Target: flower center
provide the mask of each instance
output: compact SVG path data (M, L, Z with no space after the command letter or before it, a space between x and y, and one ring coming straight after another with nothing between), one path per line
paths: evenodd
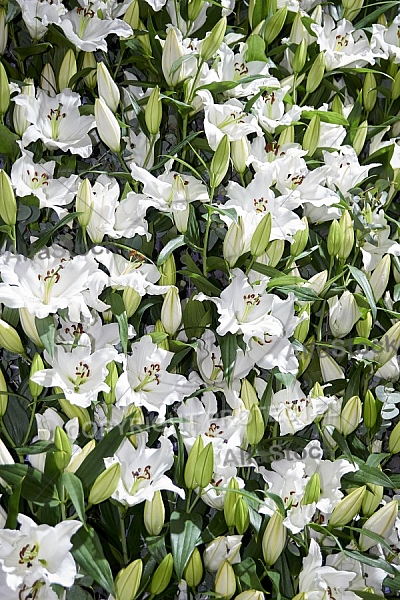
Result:
M45 275L41 274L38 274L38 280L43 282L44 286L44 292L43 303L48 304L50 300L51 292L54 285L59 282L61 276L59 272L63 267L61 263L57 269L51 268L53 269L47 270ZM63 262L67 259L61 259L61 262Z
M213 366L211 374L209 378L210 380L214 381L220 376L223 371L223 366L215 361L218 361L214 352L211 354L211 358L213 365Z
M223 435L223 430L221 430L220 426L214 422L210 423L208 432L204 434L208 437L210 437L214 438L220 435Z
M242 316L238 321L243 323L245 321L252 309L260 304L260 298L259 294L255 294L253 293L251 294L243 295L243 300L245 304L244 309Z
M244 112L241 111L237 113L232 113L221 122L218 125L218 127L221 131L223 127L227 127L235 123L239 122L243 122Z
M30 179L31 183L30 185L32 189L37 189L42 187L43 186L48 186L49 184L48 179L49 181L49 176L47 173L43 173L39 174L36 170L32 176L28 168L27 173L27 174Z
M293 401L287 400L285 402L286 406L292 408L290 409L299 414L310 405L310 401L304 397L301 397L303 398L291 400Z
M87 381L91 373L90 368L87 363L80 361L78 366L76 366L75 371L75 380L71 380L74 384L74 391L75 393L79 392L79 387Z
M38 598L39 590L45 585L44 581L36 580L31 587L27 587L25 583L18 593L18 600L35 600Z
M347 47L349 43L348 39L350 35L346 33L345 35L341 35L341 34L336 35L336 42L335 51L342 51Z
M92 18L95 16L95 12L91 9L90 8L90 4L88 8L78 7L76 10L79 17L79 28L78 35L81 39L83 36L87 26Z
M261 197L259 198L254 198L253 200L253 204L257 213L263 213L268 212L267 209L268 199L264 198L265 197Z
M140 487L144 487L142 485L143 481L150 481L152 477L151 472L151 465L146 465L143 469L140 467L136 470L132 470L132 475L134 479L134 482L130 491L131 496L132 495L139 490Z
M39 551L39 546L36 544L32 545L28 544L22 548L19 553L19 564L24 565L24 564L29 568L33 567L32 562L37 556Z
M59 130L62 119L66 118L66 113L62 113L61 110L63 105L60 102L57 109L51 109L47 117L50 120L51 124L52 138L57 141L59 137Z
M155 381L157 386L160 384L159 375L161 368L159 363L151 363L150 367L144 366L144 376L139 383L134 389L135 392L138 392L142 390L149 391L144 388Z
M235 79L238 79L243 76L248 74L248 69L244 63L242 62L242 63L234 62Z

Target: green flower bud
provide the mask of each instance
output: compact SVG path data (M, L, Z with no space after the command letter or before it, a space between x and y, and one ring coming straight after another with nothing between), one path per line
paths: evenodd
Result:
M204 0L189 0L188 3L188 19L193 22L196 20L203 6Z
M343 16L346 20L353 21L362 9L364 0L342 0L342 4L344 9Z
M115 387L119 376L118 371L116 365L114 361L108 363L107 368L108 374L104 382L110 387L110 391L108 392L103 391L103 397L106 404L110 406L110 405L114 404L116 399L115 394Z
M62 411L70 419L77 417L80 425L81 429L87 433L90 433L92 428L91 423L91 419L88 410L84 408L72 404L64 398L57 399ZM59 394L63 393L62 389L58 387L54 387L54 393Z
M160 90L157 85L153 90L148 99L147 104L145 110L145 121L150 134L155 135L159 132L161 122L162 118L162 102L160 98Z
M278 146L281 146L290 143L294 143L294 129L293 125L292 125L285 127L285 128L280 134L278 141Z
M8 23L6 22L7 14L5 9L1 7L0 12L0 54L4 54L5 49L7 45L8 39Z
M274 240L269 243L266 253L269 259L269 263L268 264L272 267L276 267L282 257L284 250L284 240Z
M285 23L288 10L286 5L275 12L267 22L264 34L264 39L267 44L271 44L277 37L281 31Z
M325 70L325 56L324 52L320 52L314 61L311 67L307 77L306 86L306 92L309 94L315 91L319 86L323 78Z
M158 268L161 275L158 284L163 286L170 285L174 286L176 283L176 264L175 259L173 253L171 253L163 264Z
M400 71L398 71L395 76L393 82L392 80L391 95L391 100L393 101L397 100L400 96Z
M322 374L323 382L326 383L338 379L344 379L344 374L341 368L333 358L323 350L319 354L320 369Z
M60 92L67 88L70 88L70 81L73 76L77 73L77 65L74 51L70 48L66 53L63 59L58 75L58 88Z
M176 333L182 321L182 311L178 288L175 286L171 286L168 290L164 298L161 310L161 320L166 332L172 336Z
M301 343L303 343L308 335L310 323L310 313L311 307L310 303L306 303L298 314L299 317L302 317L302 321L297 325L294 331L294 338L298 340ZM307 318L303 317L307 314Z
M141 559L137 559L131 563L125 568L120 571L117 575L115 582L116 597L115 600L134 600L139 590L143 569L143 563Z
M13 123L16 134L17 133L21 138L28 126L28 123L26 119L26 107L15 104L13 112ZM33 79L27 78L24 81L24 85L21 86L23 94L31 97L35 97L35 88L34 84Z
M277 510L270 518L263 535L262 544L262 550L265 563L269 567L275 563L281 554L286 544L287 530L283 523L283 517Z
M25 351L18 333L15 329L4 320L0 319L0 346L12 353L25 355Z
M318 115L315 115L311 120L305 132L302 145L304 150L307 150L310 157L314 154L317 149L319 145L320 131L320 119Z
M301 505L306 505L318 502L320 496L321 490L321 483L319 473L315 472L310 479L309 479L305 488L303 497L301 501Z
M381 502L383 497L383 487L379 485L372 484L368 484L369 490L368 487L362 503L362 509L364 516L369 517L373 515L377 509Z
M369 280L376 302L378 302L383 295L386 289L389 279L391 266L391 262L390 255L386 254L380 261L372 273Z
M234 167L239 174L243 174L247 167L246 162L250 154L250 144L246 136L245 136L240 139L231 142L231 156Z
M97 82L99 97L103 99L108 108L114 113L116 112L120 101L120 93L117 85L110 74L104 62L98 62L97 65Z
M378 352L375 359L379 366L380 367L390 360L392 357L396 355L400 345L400 322L396 322L382 337L379 344L382 348L382 350Z
M57 85L54 71L52 67L49 63L46 63L43 68L41 75L41 83L40 87L47 92L49 96L54 97L56 94L57 89Z
M363 526L362 531L369 531L378 535L384 538L388 537L392 533L398 513L398 504L397 500L393 500L387 503L370 517L366 521ZM359 547L362 552L365 552L378 543L378 542L364 534L361 532L359 540Z
M227 172L229 166L230 152L230 146L228 136L224 135L220 141L215 152L211 162L210 169L210 183L213 188L215 188L221 183L225 176Z
M340 501L338 505L335 507L329 520L329 525L332 527L342 527L351 521L359 513L366 490L366 486L353 489L345 498Z
M3 115L5 114L9 107L10 101L10 94L9 83L8 78L6 72L2 63L0 61L0 114Z
M361 420L362 410L362 405L359 396L352 396L347 402L342 410L340 418L340 429L342 434L346 437L355 430L358 426Z
M42 359L40 355L36 353L32 361L30 372L30 377L38 371L44 369L44 364ZM43 390L43 386L39 384L34 382L29 378L29 386L30 392L33 398L36 399L39 397Z
M161 320L157 320L154 327L154 333L162 333L166 334L167 333L163 324ZM164 339L160 340L162 341L157 341L158 347L168 351L169 349L168 334L167 335Z
M377 97L377 84L375 76L372 72L366 72L362 93L364 107L367 112L371 112L375 105Z
M134 1L130 4L123 17L123 20L130 25L133 30L139 29L139 5L138 0L132 0Z
M54 461L58 469L62 470L67 467L71 459L72 454L72 450L70 441L66 433L62 427L57 426L55 430L54 437L54 443L57 449L54 453Z
M149 586L149 590L150 594L155 595L161 594L165 590L169 584L172 575L173 569L173 557L171 553L168 553L164 558L157 568L153 576Z
M163 48L162 61L162 68L164 76L168 85L174 87L180 83L185 78L185 74L179 65L177 69L173 68L174 64L175 63L180 60L183 55L183 50L180 46L178 38L175 30L172 27L167 34L165 43Z
M269 243L272 226L272 218L271 213L268 213L263 216L261 220L257 225L251 240L250 245L250 251L252 256L256 258L260 257L266 250Z
M223 245L223 256L231 268L233 268L239 258L244 252L245 244L244 246L245 236L245 232L243 218L239 215L237 223L233 222L230 223L228 230L224 238Z
M235 574L232 566L227 559L223 562L218 570L215 580L215 585L214 589L216 594L221 598L225 600L230 600L235 593L236 589L236 583Z
M308 220L306 216L301 219L305 226L305 228L299 230L295 233L293 237L293 241L290 246L290 254L292 257L296 257L300 255L305 249L307 245L309 233L309 229Z
M341 236L341 228L338 220L332 220L329 230L327 241L327 248L329 256L336 256L340 250L342 241Z
M311 336L303 347L303 351L299 355L298 361L299 361L298 373L297 376L301 376L307 369L311 361L313 355L313 351L312 349L315 342L314 336Z
M207 37L203 40L201 44L200 53L201 59L205 62L212 58L220 47L226 32L227 21L226 17L222 17L216 24L211 31Z
M252 589L250 589L243 592L235 597L235 600L264 600L265 598L263 592Z
M376 422L378 414L378 410L376 400L370 390L367 390L364 398L363 411L363 417L365 425L368 429L372 429Z
M253 405L258 406L258 398L254 387L245 377L241 381L241 388L240 397L244 404L246 409L250 410Z
M134 288L129 287L125 287L123 291L122 297L127 315L128 319L135 313L141 302L142 297L140 295Z
M97 442L93 439L87 443L77 455L73 458L65 469L66 472L75 473L90 453L95 447Z
M199 551L196 547L191 555L191 556L184 571L183 577L187 584L189 588L193 588L199 585L203 577L203 566L201 556Z
M8 390L7 385L2 371L0 368L0 417L2 418L5 414L7 409L8 401Z
M339 221L341 232L341 236L342 242L340 250L337 254L340 259L347 259L352 251L354 243L354 229L352 220L349 212L346 209L342 214L342 215Z
M400 451L400 422L396 424L396 425L390 434L389 441L389 452L392 454L398 454Z
M292 66L293 72L297 74L301 72L305 64L307 56L307 43L304 38L297 47L292 60Z
M201 489L205 488L211 481L214 469L214 449L212 444L210 441L199 454L198 459L195 466L194 473L194 477L196 482Z
M372 325L372 315L370 311L368 311L365 316L364 319L360 319L356 324L356 329L359 336L368 339L371 331Z
M130 417L130 421L132 428L136 425L144 425L144 416L141 407L132 404L128 409L126 415ZM137 449L137 438L136 434L132 434L128 438L132 445Z
M147 532L152 536L158 536L163 528L165 519L165 509L160 490L156 490L152 500L146 500L144 508L144 522Z
M257 445L263 438L265 430L265 426L261 411L260 410L258 404L251 405L246 431L246 436L248 441L250 445Z
M80 226L84 229L88 226L93 212L94 201L92 187L88 179L84 178L81 182L79 186L76 198L76 212L81 213L78 217L78 221Z
M14 227L16 223L17 211L17 206L15 196L12 187L10 178L4 170L0 170L0 216L3 220L5 224L11 227Z
M237 530L240 535L244 534L248 528L250 524L249 509L243 497L239 496L235 509L235 526Z
M332 102L331 107L332 112L334 112L338 114L343 115L343 105L339 95L335 95L335 96Z
M120 152L121 132L119 124L116 118L105 102L102 98L96 98L94 110L97 130L100 138L106 146L114 152L118 153Z
M83 60L82 65L82 69L91 68L93 70L83 77L85 84L88 88L92 90L95 88L97 80L97 62L93 52L84 52Z
M111 497L116 490L121 477L121 467L120 463L114 463L100 474L96 479L90 491L88 501L90 505L99 504Z
M235 514L236 506L239 496L236 492L229 491L231 490L239 490L239 485L236 478L232 477L229 482L228 489L225 494L224 501L224 515L225 521L228 527L233 527L235 523Z
M201 436L198 436L192 448L189 453L185 468L184 475L185 485L189 490L195 489L198 485L195 478L195 473L196 467L199 457L201 453L204 448L204 444Z
M364 120L358 127L354 136L352 144L357 156L361 153L364 147L365 142L368 131L368 120Z

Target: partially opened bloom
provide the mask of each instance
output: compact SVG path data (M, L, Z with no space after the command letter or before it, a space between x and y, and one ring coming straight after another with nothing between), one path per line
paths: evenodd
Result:
M284 125L288 126L293 122L299 120L302 109L296 106L286 110L284 99L290 88L289 86L279 87L275 90L271 85L271 88L263 92L254 104L253 113L257 115L259 123L266 132L273 133L278 126Z
M22 17L31 37L35 41L39 40L44 37L48 29L48 25L52 23L56 24L60 24L62 15L64 15L67 11L61 0L17 0L22 12Z

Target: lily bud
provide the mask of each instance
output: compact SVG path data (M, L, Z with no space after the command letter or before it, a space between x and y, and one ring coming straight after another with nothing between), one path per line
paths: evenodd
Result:
M15 329L4 320L0 319L0 347L4 348L10 352L17 354L25 354L25 351L18 333Z
M284 250L284 240L274 240L269 243L266 253L269 259L269 265L274 267L278 264L282 257Z
M196 547L191 555L186 567L184 571L183 577L187 584L189 588L193 588L199 585L203 577L203 573L204 571L201 556L199 551Z
M270 236L272 227L272 218L271 213L267 213L267 214L263 216L261 220L257 225L251 240L250 245L250 251L252 256L256 258L260 257L266 250L269 243Z
M2 371L0 368L0 417L2 418L5 414L7 409L8 401L8 390L7 385Z
M145 110L145 121L150 134L155 135L159 132L161 122L162 118L162 102L160 98L160 91L157 85L153 90L149 97Z
M263 438L265 430L265 426L261 411L258 404L254 404L250 409L246 432L247 439L250 445L257 445Z
M35 321L35 316L30 313L26 308L20 308L19 311L20 322L24 332L35 345L39 348L43 348L43 344L38 334Z
M161 320L157 320L154 327L154 333L162 333L166 334L166 331L164 326ZM160 349L161 348L165 350L169 350L169 345L167 337L166 337L160 341L158 341L158 345Z
M176 333L182 321L182 311L178 288L175 286L171 286L166 293L161 310L161 320L166 332L172 336Z
M99 136L103 143L113 151L119 154L120 150L121 131L117 119L101 97L95 100L95 109L94 107L96 124Z
M305 64L307 56L307 43L304 38L297 47L292 60L292 66L293 72L297 74L301 72Z
M226 32L227 21L226 17L222 17L216 24L211 31L207 37L203 40L201 44L200 53L201 59L205 62L212 58L220 47Z
M243 174L247 167L246 162L250 154L250 144L246 136L236 141L231 141L231 158L235 169L239 174Z
M244 237L245 233L243 219L240 215L237 223L231 222L223 242L223 256L231 268L233 268L239 258L244 252Z
M130 417L130 422L132 427L139 425L144 425L144 415L141 407L132 404L128 409L126 415ZM132 445L137 448L137 434L132 434L128 438Z
M364 0L343 0L342 3L344 10L343 14L343 18L348 19L346 20L353 21L357 17L363 6Z
M341 259L347 259L352 251L354 243L354 229L352 220L349 212L345 210L340 218L339 223L341 230L341 234L342 244L340 249L337 256Z
M103 391L103 396L104 400L108 406L110 406L115 403L116 398L115 393L115 387L119 376L117 368L115 363L116 362L112 361L107 364L107 369L108 373L105 382L110 388L110 392Z
M368 121L364 120L358 127L354 136L352 144L357 156L361 153L364 147L365 142L368 131Z
M372 273L369 280L376 302L382 297L386 289L389 279L391 266L391 262L390 255L386 254L380 261Z
M240 535L244 534L248 528L250 524L249 509L243 497L239 496L235 509L235 526L237 530Z
M366 486L362 486L351 491L346 497L342 499L336 507L335 507L329 520L329 525L332 527L342 527L351 521L359 513L366 490Z
M97 62L93 52L83 52L84 55L82 65L82 69L88 69L88 68L92 69L88 74L83 77L85 84L88 88L92 90L95 88L97 80Z
M203 6L204 2L204 0L189 0L188 3L187 7L188 13L188 19L193 22L196 20Z
M122 297L127 315L128 319L135 313L141 302L142 297L140 295L134 288L129 287L125 287L123 291Z
M96 479L90 491L88 501L90 505L98 504L110 498L115 491L121 478L121 467L120 463L114 463L100 474Z
M139 29L139 4L137 0L132 0L134 1L130 4L123 17L123 20L130 25L133 30Z
M239 485L236 478L232 477L229 482L228 489L225 494L224 501L224 515L225 521L228 527L233 527L235 523L235 514L236 506L239 496L236 492L229 491L231 490L239 490Z
M16 134L17 133L21 138L28 126L28 123L26 119L26 107L16 104L15 103L13 114L13 123ZM33 80L34 79L26 78L22 87L22 93L30 97L35 97L35 88Z
M389 452L392 454L396 454L400 452L400 422L396 424L396 425L392 431L389 438Z
M315 472L310 479L309 479L305 488L303 497L301 501L301 505L306 505L316 503L319 499L321 491L321 483L319 473Z
M75 55L73 50L69 49L66 53L61 64L58 76L58 88L60 92L66 88L70 88L70 81L73 76L77 73L77 65Z
M359 336L363 337L368 339L371 331L372 325L372 315L370 311L368 311L365 316L364 319L360 319L356 324L356 329Z
M321 351L319 355L320 368L321 370L323 381L325 383L338 379L344 379L344 374L341 368L333 358L328 354L324 351Z
M5 114L9 107L10 101L10 91L8 78L6 72L2 63L0 61L0 114L3 115Z
M184 475L185 484L187 488L191 490L196 488L198 485L195 478L195 471L197 462L201 453L204 448L204 444L201 436L198 436L192 448L189 453L185 468Z
M90 453L96 446L96 442L92 439L87 443L77 455L73 458L65 469L65 471L75 473Z
M44 369L44 364L42 359L40 355L36 353L32 361L30 372L30 377L38 371ZM33 398L36 399L38 398L43 390L43 386L39 384L34 382L29 378L29 386L30 392Z
M368 429L372 429L375 425L378 414L378 410L376 400L370 390L367 390L364 398L363 411L363 417L365 425Z
M82 430L88 433L91 431L91 419L88 412L86 408L83 408L72 404L64 398L59 398L58 401L62 410L66 416L70 419L77 417ZM58 394L63 393L62 389L58 387L55 387L53 392Z
M72 453L71 443L66 433L61 426L57 426L55 430L54 437L54 443L57 449L54 453L54 461L56 465L59 470L63 470L69 463L71 459Z
M15 226L16 222L17 210L17 206L15 196L12 187L10 178L4 170L0 170L0 215L5 224L11 227Z
M236 583L235 574L232 565L226 559L221 565L217 573L215 580L215 585L214 589L216 594L221 597L225 600L229 600L235 594L236 588Z
M331 107L332 112L334 112L338 114L343 115L343 105L339 95L335 95L335 96L332 102Z
M271 44L277 37L281 31L285 23L288 11L287 6L283 6L283 7L276 11L271 17L268 21L265 28L264 37L266 44Z
M176 282L176 264L175 259L173 253L171 253L163 264L158 268L161 275L158 284L164 286L168 285L175 286Z
M380 341L381 351L377 353L376 360L380 368L393 357L396 355L400 345L400 322L396 322L382 337Z
M377 84L375 76L372 72L368 71L365 76L365 78L362 92L364 108L365 108L366 112L371 112L375 105L377 97Z
M253 590L255 589L251 589L246 591L245 591L235 597L235 600L265 600L265 596L261 591Z
M0 55L4 54L5 49L7 45L8 39L8 25L6 21L6 11L3 7L0 10Z
M307 245L309 233L309 226L307 217L303 217L301 219L305 226L304 229L299 229L293 236L293 240L290 246L290 255L293 257L297 257L303 252Z
M318 273L310 278L304 285L304 286L312 289L318 297L321 294L326 284L328 274L327 270L325 270L319 273Z
M320 52L314 61L311 67L307 77L306 86L306 92L309 94L315 91L319 86L323 78L325 70L325 56L324 52Z
M298 372L297 376L299 377L305 372L309 365L311 361L313 355L313 351L315 342L315 337L311 335L303 347L303 351L299 355L299 359L298 357L299 363Z
M120 92L118 87L113 79L110 74L104 62L98 62L97 65L97 81L99 97L103 99L108 108L114 113L116 112L120 101Z
M94 201L92 187L88 179L84 178L81 182L79 186L76 198L76 212L81 213L78 217L78 221L81 227L84 229L88 226L93 212Z
M362 507L363 514L368 517L373 515L380 504L382 500L383 496L383 487L379 485L371 484L367 484L370 489L367 489L366 493L363 500Z
M361 316L361 314L353 295L347 289L340 298L336 296L328 299L329 311L329 325L332 333L335 337L340 338L344 337L351 331L355 324Z
M294 143L294 127L291 125L285 128L280 134L278 141L278 146L281 146L290 143Z
M160 533L164 525L165 515L165 509L160 490L156 490L152 500L146 500L144 508L144 522L147 532L152 536L158 536Z
M398 512L398 503L396 499L386 504L371 516L367 520L362 527L362 531L369 531L385 538L390 535L393 531ZM361 532L358 545L361 551L364 552L368 550L373 546L379 543Z
M254 386L244 377L241 382L241 388L240 397L244 404L246 409L250 410L253 405L258 406L258 398Z
M301 322L297 325L295 329L293 334L295 339L296 339L301 343L303 343L307 337L309 331L310 321L310 303L306 303L298 314L298 316L302 318ZM303 317L307 314L307 318Z
M340 420L340 428L341 432L345 437L352 433L358 426L361 420L362 412L362 405L359 396L352 396L347 402L343 409L341 413Z
M54 71L52 67L49 63L46 63L42 71L41 76L41 80L40 87L45 91L46 91L49 96L54 97L57 91L57 85Z
M141 559L137 559L131 563L125 568L118 572L115 580L116 600L134 600L139 590L143 569L143 563Z
M304 150L307 150L308 154L310 157L314 154L317 149L319 145L320 133L320 117L316 114L311 120L305 132L302 145Z
M210 183L213 188L215 188L221 183L225 176L229 166L230 152L230 146L228 136L224 135L220 141L215 152L211 162L210 169Z
M196 482L201 489L205 488L211 481L214 469L214 449L212 444L210 441L199 454L198 459L195 466L194 473L194 477Z
M283 523L283 517L277 510L270 518L264 532L262 543L262 550L265 563L269 567L275 563L281 554L286 544L287 530Z
M338 220L332 220L329 230L327 241L327 248L329 256L336 256L339 252L342 240L341 239L341 229Z
M391 95L391 100L393 101L397 100L400 95L400 71L398 71L395 76L393 82L392 80Z
M172 575L173 567L173 557L171 553L168 553L164 558L157 568L153 575L149 586L149 590L150 594L155 595L161 594L167 587L170 581Z
M165 43L163 48L162 59L162 70L167 83L169 86L174 87L184 79L185 75L180 66L175 71L171 72L174 63L180 59L183 55L183 50L180 45L175 29L170 28L167 34Z

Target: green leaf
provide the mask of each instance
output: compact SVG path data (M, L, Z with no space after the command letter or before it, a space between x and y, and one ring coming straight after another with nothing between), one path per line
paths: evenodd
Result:
M305 109L302 113L301 117L307 119L311 120L314 116L318 116L322 122L324 122L339 125L348 126L349 124L346 118L341 115L341 114L330 111L314 110L310 111Z
M4 125L0 123L0 153L15 159L20 152L19 147L16 142L19 140L19 136L13 133Z
M47 231L40 235L40 237L31 245L30 250L30 257L37 253L40 249L46 245L57 231L80 214L81 213L70 213L64 217L53 227ZM1 140L1 134L0 137Z
M23 60L29 56L42 54L49 49L54 47L48 42L44 42L42 43L38 43L20 47L14 47L14 51L18 53Z
M183 140L178 144L169 150L169 154L165 156L149 170L154 171L161 169L168 160L176 155L187 145L195 138L203 132L194 132L190 134Z
M260 36L256 34L252 34L247 38L246 42L247 48L245 54L245 61L247 62L256 61L267 62L265 51L265 43L264 39Z
M42 440L40 440L29 446L26 446L15 448L15 450L18 454L23 455L27 454L28 455L33 455L45 453L56 450L54 443Z
M346 479L349 479L354 482L361 483L368 483L385 487L383 488L393 489L393 483L390 478L377 468L367 465L360 459L353 457L354 461L359 465L359 470L354 473L348 474L346 475Z
M304 281L304 279L298 276L287 275L284 275L280 276L270 280L267 284L267 288L272 288L280 286L296 285L296 284L305 282Z
M354 23L355 29L363 29L372 23L376 23L379 16L388 11L394 7L398 7L398 0L392 0L392 1L380 3L378 8L370 13L365 17L356 23Z
M35 318L36 329L44 347L52 358L54 358L54 352L55 340L56 328L55 323L54 316L50 314L44 319Z
M10 486L14 488L21 485L21 496L27 500L38 505L47 505L54 506L59 504L59 500L55 484L58 478L52 478L27 465L21 464L14 464L12 465L0 465L0 478L4 479Z
M254 589L260 591L265 591L261 584L256 571L256 564L253 558L249 557L237 564L233 565L234 570L236 575L240 581L241 586L243 590Z
M71 540L73 544L71 552L76 562L100 585L105 589L108 594L116 595L115 594L113 577L110 566L104 555L100 540L97 534L93 528L89 526L86 529L82 527L74 535Z
M179 511L175 511L171 514L170 521L170 528L171 548L174 561L174 568L179 580L182 578L183 572L190 557L198 541L202 531L202 519L200 514L196 513L189 514Z
M238 218L237 211L233 208L224 208L216 206L212 206L207 204L205 207L208 211L210 213L218 213L227 216L233 221L237 224L238 222Z
M222 362L224 369L224 378L228 386L229 386L232 377L237 355L237 344L236 335L229 332L222 336L217 336L221 352L221 356Z
M365 274L353 265L348 265L348 268L351 273L353 277L361 287L371 308L371 312L374 320L376 319L377 315L377 309L373 292L370 284Z
M202 275L197 273L193 273L187 270L179 270L178 273L183 275L193 280L194 284L198 291L202 292L209 296L220 296L221 290L216 286L208 279Z
M166 245L161 251L158 258L157 262L157 266L161 266L168 258L172 253L175 250L180 247L185 245L184 235L179 235L179 236L169 241Z
M122 297L116 293L112 293L107 299L111 307L111 311L116 318L118 323L120 339L123 350L125 354L127 354L128 334L128 320L127 315Z
M21 479L19 483L15 487L12 493L8 502L7 511L7 518L5 526L6 529L17 529L17 519L19 512L19 507L21 492L24 479Z
M75 474L65 471L62 476L61 481L65 488L69 496L79 518L85 525L86 522L85 508L84 497L84 493L82 483L78 477Z

